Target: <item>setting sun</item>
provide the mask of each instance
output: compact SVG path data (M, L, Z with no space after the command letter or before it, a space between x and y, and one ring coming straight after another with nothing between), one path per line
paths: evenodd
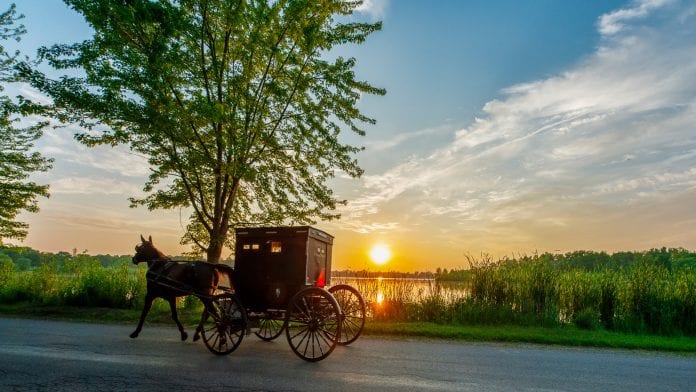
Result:
M381 244L373 246L369 254L370 257L373 262L378 265L384 265L390 260L391 256L391 251L388 246Z

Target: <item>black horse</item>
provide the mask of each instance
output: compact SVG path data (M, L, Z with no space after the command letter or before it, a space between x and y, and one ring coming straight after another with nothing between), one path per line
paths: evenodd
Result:
M206 309L215 310L212 306L212 296L217 288L223 275L227 275L231 282L232 270L229 266L196 261L192 262L175 262L154 247L151 235L147 241L141 234L141 243L135 247L136 253L132 260L134 264L146 262L148 266L147 276L147 292L145 298L144 307L138 325L130 337L135 339L139 334L154 299L163 298L169 302L172 318L176 323L181 334L181 339L186 340L188 336L178 318L176 307L176 298L192 294L197 296L203 303ZM194 341L198 339L204 320L203 316L194 336Z

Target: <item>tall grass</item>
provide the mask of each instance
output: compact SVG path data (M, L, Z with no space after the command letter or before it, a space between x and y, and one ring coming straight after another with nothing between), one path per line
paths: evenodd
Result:
M48 305L94 306L116 308L131 308L141 305L146 289L145 272L143 268L136 268L125 263L104 268L96 259L92 259L86 256L81 256L67 263L59 263L51 262L42 264L38 268L28 271L22 271L4 268L0 269L0 302L8 304L20 302L29 302Z
M470 260L471 268L458 275L465 278L457 284L430 280L418 281L406 279L334 279L333 283L348 283L354 285L366 299L369 319L386 321L424 321L444 324L517 325L551 325L574 324L581 328L670 335L696 335L696 262L690 253L675 258L679 253L663 250L644 253L620 253L618 268L614 261L615 255L600 254L600 262L586 253L578 253L579 264L568 257L560 258L553 255L544 255L494 262L489 259ZM11 260L0 257L0 303L30 302L35 304L89 306L117 308L140 308L146 291L145 266L136 267L126 262L105 267L97 260L83 254L66 261L42 263L39 267L26 271L15 268ZM181 306L193 308L201 306L195 296L184 300ZM154 306L167 308L165 302L156 302Z
M366 298L370 316L377 320L410 321L427 321L448 324L485 324L549 325L574 324L581 328L670 335L696 335L696 269L690 267L672 268L664 259L646 258L637 263L620 268L589 269L567 266L547 254L515 260L503 260L495 263L490 260L473 261L465 280L461 282L459 292L444 289L442 283L432 281L428 289L414 292L414 282L407 280L370 280L366 279L343 281L356 285Z

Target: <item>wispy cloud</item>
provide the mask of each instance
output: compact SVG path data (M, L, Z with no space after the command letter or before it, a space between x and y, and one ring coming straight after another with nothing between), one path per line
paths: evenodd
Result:
M120 181L108 178L69 177L52 180L50 184L50 190L52 194L80 194L84 195L89 194L117 195L134 196L138 197L143 195L142 187L130 182Z
M134 241L139 233L157 233L158 239L163 236L178 238L186 222L185 218L182 223L174 216L164 213L148 212L142 209L112 210L105 208L101 205L91 205L87 203L79 206L57 194L57 200L52 200L42 208L42 213L48 222L57 226L84 231L133 236ZM184 212L182 216L187 217L188 213Z
M633 20L647 16L651 12L656 9L662 7L666 4L671 2L671 0L643 0L634 2L633 7L625 8L603 15L599 20L599 31L603 34L609 35L619 33L625 26L625 25Z
M479 117L469 126L455 132L451 143L392 167L380 174L367 176L362 181L364 192L347 206L344 216L372 228L388 210L411 211L412 224L435 216L448 219L447 224L465 225L473 221L483 233L487 226L534 221L535 226L564 227L587 211L624 210L626 201L639 193L642 200L661 200L666 192L677 195L693 192L696 142L696 13L683 11L687 4L654 0L633 3L630 7L604 15L598 19L598 29L602 36L601 46L590 56L566 71L549 78L511 86L501 92L502 96L485 104ZM425 133L394 140L394 144L417 141ZM517 229L518 238L530 239L524 229ZM409 221L399 220L401 227L408 227Z
M378 140L370 142L368 146L366 147L369 152L378 152L394 148L402 145L414 139L419 139L427 136L431 136L449 131L448 127L444 126L439 126L441 127L428 128L407 133L400 133L393 137L386 139Z
M149 174L149 166L145 158L129 151L127 147L123 146L112 147L108 146L87 147L77 142L72 136L80 130L73 127L63 127L61 128L48 128L37 144L38 149L44 156L59 158L63 162L84 166L126 177L143 177Z
M42 93L28 84L26 83L18 83L16 86L18 94L23 96L27 98L36 103L45 104L51 104L52 100L47 96Z
M368 15L371 19L376 20L382 19L385 15L389 2L389 0L363 0L362 4L358 6L355 10L356 12L361 13Z

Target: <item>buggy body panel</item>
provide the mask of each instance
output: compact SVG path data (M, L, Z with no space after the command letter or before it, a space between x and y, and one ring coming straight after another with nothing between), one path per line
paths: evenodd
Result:
M332 236L318 229L308 226L299 226L295 227L273 227L239 228L235 230L236 237L235 254L235 291L246 307L252 311L265 311L271 309L285 309L290 299L302 289L309 286L323 287L330 283Z

